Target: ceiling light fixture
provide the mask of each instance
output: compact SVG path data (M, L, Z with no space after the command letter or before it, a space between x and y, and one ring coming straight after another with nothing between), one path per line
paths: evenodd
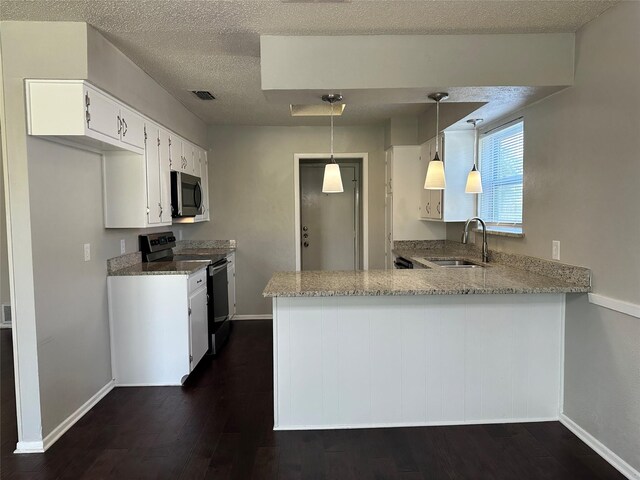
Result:
M447 99L449 94L442 92L432 94L428 97L436 102L436 149L434 157L429 163L424 186L425 189L436 190L444 190L446 186L445 174L443 161L439 157L439 137L440 133L439 128L439 109L440 101Z
M334 138L333 115L333 109L334 103L341 102L343 98L341 94L329 94L322 96L322 100L330 104L331 108L331 112L330 116L331 120L331 155L330 162L325 166L322 190L323 193L341 193L344 191L339 166L334 157Z
M482 181L481 180L481 175L477 168L477 164L479 153L479 133L476 125L484 120L480 118L478 119L473 119L467 120L467 123L472 124L474 129L474 141L473 164L472 170L469 173L467 180L465 191L466 193L475 194L483 193Z

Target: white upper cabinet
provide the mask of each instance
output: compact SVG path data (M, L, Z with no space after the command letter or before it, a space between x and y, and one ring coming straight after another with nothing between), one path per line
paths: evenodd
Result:
M439 150L439 156L444 162L446 185L445 190L425 190L421 184L421 198L418 210L420 219L425 220L447 222L462 222L475 215L475 195L465 193L465 187L468 174L473 165L474 132L466 131L445 131L440 136L441 142ZM428 165L435 153L435 137L421 145L422 181L423 183Z
M60 137L107 151L114 150L125 150L142 153L144 147L143 118L113 97L82 80L26 80L26 87L28 118L28 134L40 136Z
M177 171L202 178L203 204L206 210L195 218L195 222L208 221L210 217L206 152L178 135L164 128L105 92L82 80L26 80L26 95L28 110L28 133L32 135L59 138L103 151L104 212L106 228L145 228L172 224L171 207L171 171Z
M207 156L205 151L196 147L199 155L199 170L196 176L201 177L202 197L202 213L196 216L195 220L196 222L203 221L210 221L210 208L209 185L208 165Z
M446 234L445 225L424 222L420 216L420 207L430 201L430 191L425 191L423 187L426 169L422 160L425 156L424 146L394 146L386 151L387 161L387 184L391 179L391 186L386 188L394 193L385 195L385 223L387 267L392 269L393 259L392 251L394 240L444 239ZM429 200L424 199L425 194Z
M163 207L161 185L160 139L160 129L157 125L147 122L144 126L144 135L146 135L145 161L146 167L146 172L148 221L148 225L161 224L163 217Z
M89 131L104 135L119 141L120 140L122 127L120 119L120 107L118 103L109 97L85 85L84 88L86 110L85 113L86 126ZM33 86L31 90L33 92L40 91ZM38 84L38 87L42 88L43 84ZM50 84L45 86L51 87Z
M123 106L120 106L120 129L121 139L123 142L135 147L142 148L144 147L144 121L142 116Z

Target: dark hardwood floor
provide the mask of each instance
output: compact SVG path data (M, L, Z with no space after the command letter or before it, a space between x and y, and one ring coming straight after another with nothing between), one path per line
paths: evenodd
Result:
M236 322L231 342L218 359L205 359L184 388L116 388L44 454L14 455L16 436L10 330L1 330L2 364L1 479L345 479L443 480L448 479L576 479L624 479L620 474L558 422L521 424L328 431L272 432L272 344L271 323L267 321Z

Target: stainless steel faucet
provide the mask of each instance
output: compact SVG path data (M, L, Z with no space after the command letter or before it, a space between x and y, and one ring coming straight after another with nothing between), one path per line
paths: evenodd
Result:
M482 258L485 263L489 262L486 225L484 221L479 217L472 217L466 221L462 238L462 243L467 245L468 241L468 237L469 227L471 223L475 221L482 226L483 236L482 254Z

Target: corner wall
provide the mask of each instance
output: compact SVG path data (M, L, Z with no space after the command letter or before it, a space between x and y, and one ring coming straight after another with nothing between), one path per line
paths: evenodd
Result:
M127 252L138 251L137 229L109 230L104 229L102 194L102 155L27 135L24 78L89 79L161 123L172 126L171 116L187 119L182 133L193 142L206 144L206 126L127 58L94 31L82 22L1 22L0 45L2 49L2 90L0 114L9 232L9 253L14 320L13 336L16 353L19 429L19 450L26 451L42 449L43 440L112 380L108 322L106 276L106 260L120 254L120 239L125 239ZM92 68L88 43L101 41L102 57L111 67L102 81L100 69ZM83 261L83 243L91 243L91 261ZM121 72L127 83L116 84L109 76ZM135 92L154 92L153 100ZM145 233L166 229L162 227Z
M640 107L640 2L620 2L577 32L575 85L523 110L512 117L523 115L525 124L524 153L525 190L524 197L524 239L489 237L489 248L551 258L551 240L561 240L561 258L563 262L591 267L593 274L593 291L597 294L640 305L640 219L639 215L640 195L640 132L638 118ZM566 317L565 414L637 470L640 468L640 318L590 304L585 295L568 299ZM456 241L460 238L461 225L448 226L447 237Z
M295 270L294 215L294 153L328 153L330 132L328 127L253 127L211 126L209 130L209 144L212 150L209 155L209 177L212 220L208 223L196 224L185 234L185 238L237 239L238 245L236 259L237 305L239 315L271 314L271 299L262 299L262 292L274 271ZM367 127L335 127L335 152L369 153L368 180L369 209L369 269L384 268L384 126Z

